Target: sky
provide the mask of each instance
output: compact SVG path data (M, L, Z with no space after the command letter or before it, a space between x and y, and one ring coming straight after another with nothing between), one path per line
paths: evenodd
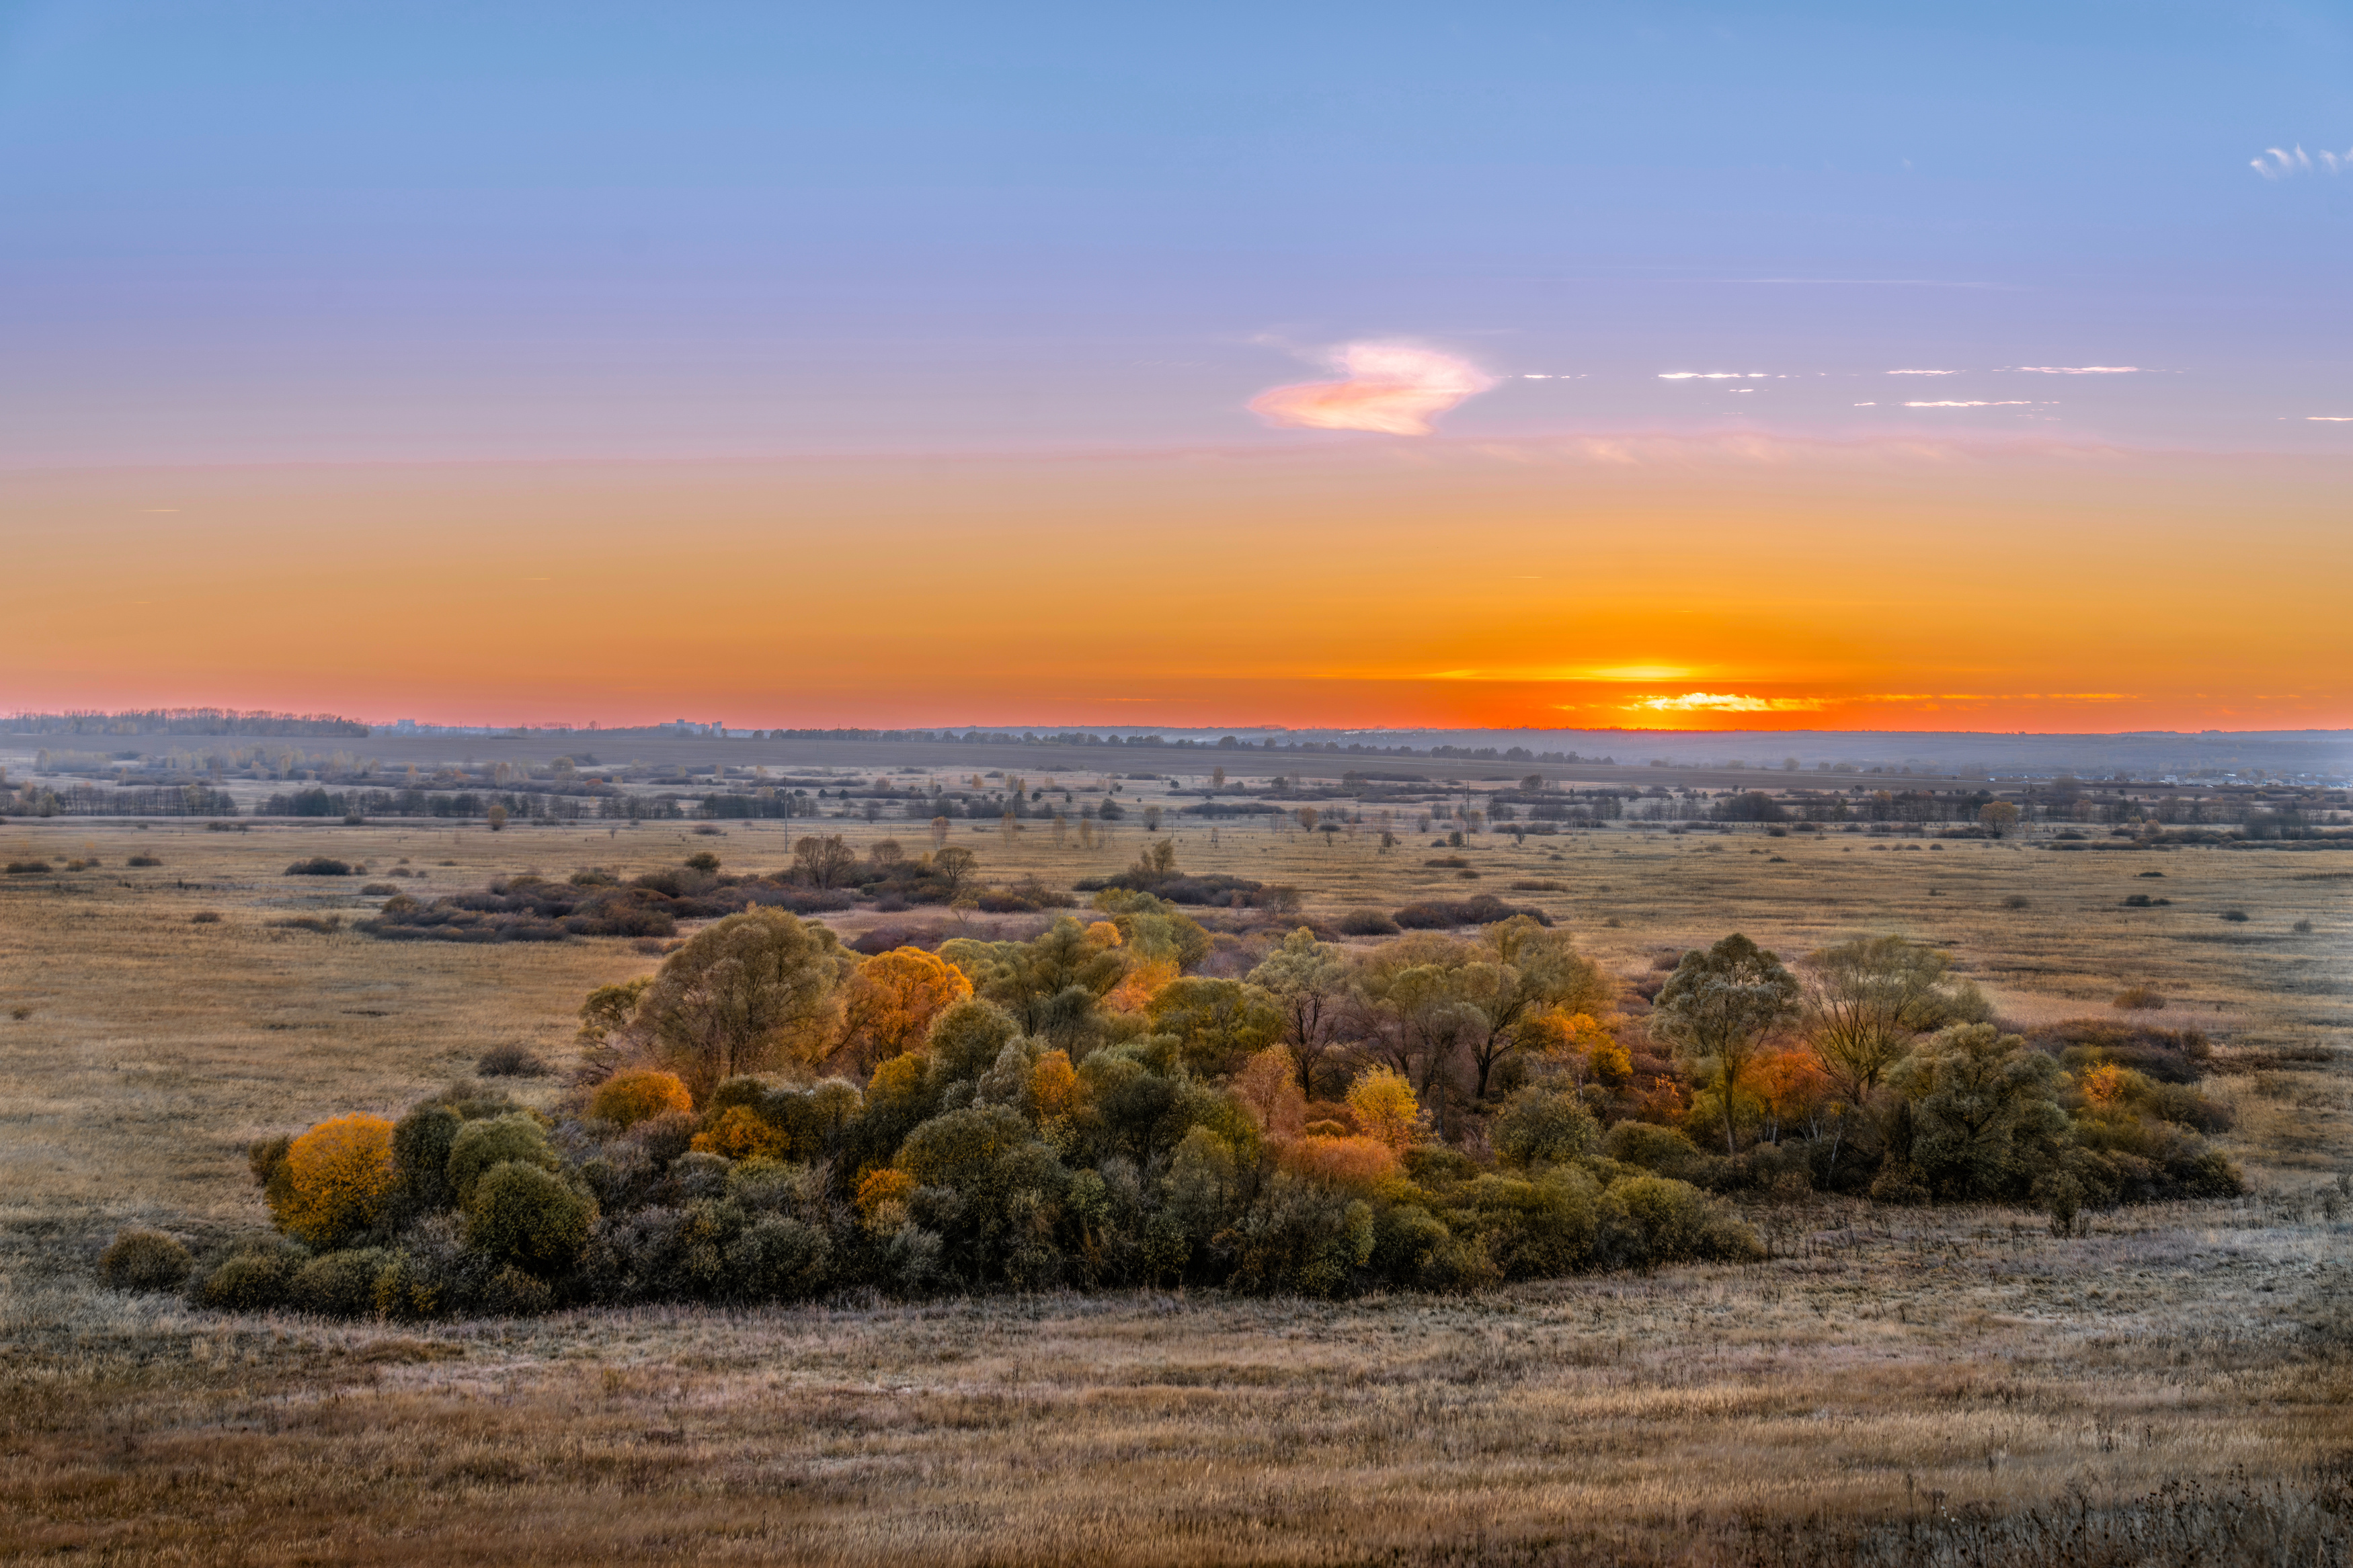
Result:
M2347 525L2353 498L2353 12L2300 5L1192 6L355 4L0 0L0 574L10 585L0 709L216 703L470 722L1230 724L2083 730L2353 727Z

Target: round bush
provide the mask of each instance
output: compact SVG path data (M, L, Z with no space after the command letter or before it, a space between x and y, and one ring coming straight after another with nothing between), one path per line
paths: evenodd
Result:
M1398 935L1401 929L1398 922L1384 911L1368 909L1358 909L1344 914L1337 922L1336 929L1342 935L1359 936Z
M1563 1163L1592 1150L1599 1130L1576 1094L1541 1086L1531 1086L1514 1093L1494 1123L1492 1138L1495 1152L1508 1164Z
M356 1317L375 1311L376 1281L391 1263L393 1255L379 1247L334 1251L311 1260L293 1274L288 1290L288 1303L301 1310L329 1317Z
M267 1185L266 1194L279 1227L315 1246L328 1247L373 1225L398 1178L392 1147L393 1123L380 1117L356 1114L330 1119L293 1140Z
M596 1088L590 1101L590 1115L626 1128L666 1112L691 1112L692 1100L683 1081L673 1073L653 1070L634 1070L616 1074Z
M597 1214L595 1202L536 1164L511 1162L493 1167L478 1181L469 1210L466 1240L468 1247L540 1275L557 1272L572 1264L586 1243Z
M206 1278L198 1294L203 1306L227 1310L257 1310L278 1307L285 1302L290 1273L287 1258L276 1252L250 1251L237 1253L221 1264Z
M530 1113L519 1111L466 1123L452 1139L446 1169L447 1181L459 1207L472 1208L475 1184L494 1168L506 1163L521 1163L553 1172L558 1165L557 1158L547 1144L543 1127Z
M191 1257L180 1242L164 1232L145 1227L127 1227L121 1231L100 1259L100 1274L105 1283L117 1289L137 1291L170 1290L182 1284L191 1268Z

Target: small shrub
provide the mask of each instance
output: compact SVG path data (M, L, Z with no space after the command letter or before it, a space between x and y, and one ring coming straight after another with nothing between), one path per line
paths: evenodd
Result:
M2021 910L2031 907L2031 900L2023 895L2012 894L2004 897L2000 901L2000 906L2004 909L2013 910Z
M218 911L205 910L195 913L191 918L191 923L200 925L220 923L223 918Z
M2246 911L2234 909L2222 911L2219 918L2226 922L2243 923L2249 921L2250 917Z
M396 885L389 882L371 882L362 887L360 891L363 896L375 897L389 897L400 894L402 890Z
M2294 922L2291 929L2295 934L2310 934L2314 929L2312 921L2307 918L2302 918Z
M2112 1008L2124 1011L2162 1011L2167 1005L2167 999L2152 987L2145 984L2136 984L2120 991L2112 1000Z
M634 1070L616 1074L598 1086L590 1099L590 1115L626 1129L668 1112L691 1113L692 1099L682 1080L672 1073L651 1070Z
M375 1311L377 1281L392 1260L391 1253L374 1247L333 1251L305 1263L291 1277L287 1289L287 1304L303 1311L329 1317L356 1317Z
M344 861L325 857L316 857L291 863L283 874L289 876L347 876L352 874L352 867Z
M273 929L295 930L320 934L332 934L343 929L340 915L311 916L304 915L290 917L269 922Z
M597 1213L594 1201L536 1164L508 1161L491 1169L476 1183L468 1210L467 1247L542 1276L557 1273L575 1260L587 1241Z
M164 862L158 858L152 855L140 854L128 857L126 865L132 868L153 868L162 866Z
M130 1226L121 1231L100 1258L100 1277L107 1284L117 1289L136 1291L172 1290L184 1282L191 1268L191 1258L183 1244L165 1233L148 1227Z
M298 1250L281 1247L243 1249L222 1263L207 1276L197 1293L201 1306L227 1310L258 1310L277 1308L286 1302L290 1280L301 1257Z
M477 1071L482 1077L535 1078L547 1076L552 1070L546 1063L523 1045L511 1042L491 1047L478 1059Z
M691 829L692 835L703 837L716 837L724 836L724 830L715 826L704 824Z
M1340 934L1351 936L1384 936L1399 934L1401 929L1396 921L1383 911L1368 909L1357 909L1342 915L1336 923L1336 929Z
M47 874L52 868L47 862L39 860L12 860L5 865L7 874L28 875Z

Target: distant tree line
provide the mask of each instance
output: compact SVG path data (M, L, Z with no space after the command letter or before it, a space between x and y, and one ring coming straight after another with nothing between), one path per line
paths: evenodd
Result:
M369 725L332 715L301 715L273 711L198 708L117 711L73 710L52 713L24 712L8 716L0 725L14 732L102 736L136 736L140 735L364 737L372 733Z

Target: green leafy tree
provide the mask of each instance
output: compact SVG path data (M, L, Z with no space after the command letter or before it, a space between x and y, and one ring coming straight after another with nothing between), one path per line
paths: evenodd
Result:
M1355 972L1345 954L1336 946L1317 941L1313 931L1303 926L1286 937L1282 946L1250 972L1247 980L1272 996L1284 1016L1282 1039L1291 1048L1302 1091L1314 1096L1319 1068L1337 1047L1355 990Z
M2035 1176L2058 1163L2069 1123L2057 1100L2060 1072L2053 1059L2028 1048L2021 1036L2003 1035L1989 1024L1955 1025L1929 1038L1892 1074L1892 1083L1905 1095L1911 1113L1910 1163L1930 1188L1950 1197L1987 1199L2022 1193Z
M1187 977L1173 981L1152 998L1146 1009L1154 1031L1176 1036L1182 1043L1183 1059L1198 1072L1219 1077L1233 1070L1243 1058L1282 1037L1285 1014L1274 995L1257 985L1233 979Z
M1726 1152L1736 1152L1732 1110L1742 1075L1767 1037L1799 1013L1800 984L1777 955L1736 932L1705 950L1686 952L1653 1003L1652 1026L1690 1059L1713 1063L1725 1107Z
M1919 942L1890 935L1856 939L1815 952L1801 964L1804 1019L1808 1038L1846 1100L1861 1105L1905 1052L1915 1037L1955 1022L1982 1022L1989 1008L1974 985L1950 978L1951 955Z
M821 1058L836 1038L837 988L853 965L829 928L771 908L758 908L727 917L704 929L667 959L638 1006L637 1017L657 1058L687 1083L699 1102L720 1082L740 1074L757 1072L782 1059L812 1064Z

